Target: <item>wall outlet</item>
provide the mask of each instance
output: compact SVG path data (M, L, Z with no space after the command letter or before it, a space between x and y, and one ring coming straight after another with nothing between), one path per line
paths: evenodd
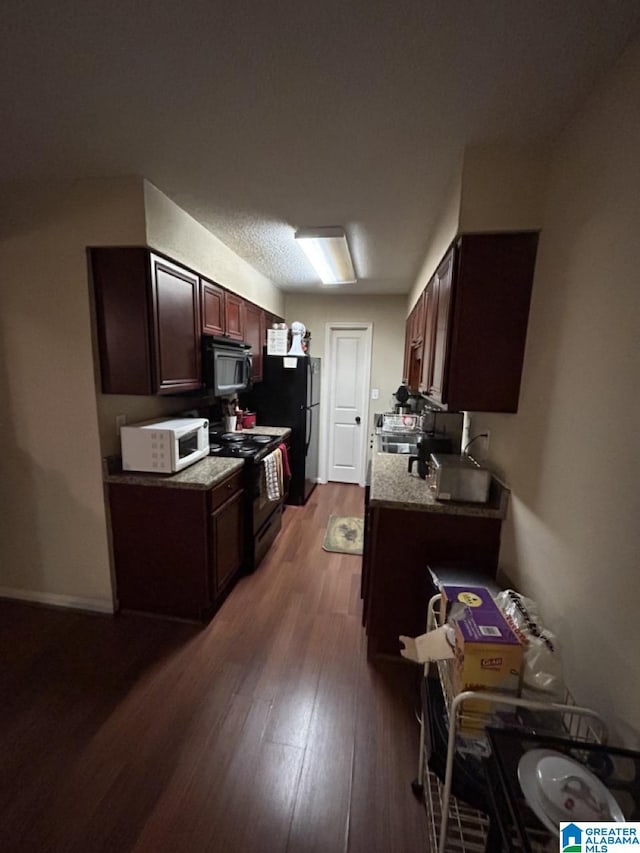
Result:
M120 433L121 427L127 423L127 414L121 414L116 416L115 420L116 432L117 437L120 437Z
M379 389L375 388L371 389L371 399L374 400L378 400L379 398Z

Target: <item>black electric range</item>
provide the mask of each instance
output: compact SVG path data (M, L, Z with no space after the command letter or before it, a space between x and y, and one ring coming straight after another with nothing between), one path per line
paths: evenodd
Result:
M210 455L223 457L242 458L249 460L254 463L260 462L282 443L282 438L278 436L238 432L225 433L213 430L209 434L210 448Z
M256 569L281 529L284 495L275 501L270 499L267 492L263 461L267 456L279 447L282 442L282 437L255 433L238 432L226 433L213 429L209 436L211 456L244 459L245 516L244 527L244 562L245 570L250 572Z

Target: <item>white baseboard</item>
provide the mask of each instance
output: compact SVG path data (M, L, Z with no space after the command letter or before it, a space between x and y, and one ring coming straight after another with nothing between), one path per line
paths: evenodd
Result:
M110 599L94 598L87 598L26 590L0 587L0 598L4 598L48 605L63 608L110 614L114 614L114 605Z

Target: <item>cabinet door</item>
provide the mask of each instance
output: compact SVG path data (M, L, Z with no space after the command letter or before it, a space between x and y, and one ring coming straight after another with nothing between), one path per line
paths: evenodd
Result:
M201 385L200 354L199 276L152 253L150 257L151 268L156 392L161 393L172 393L199 389Z
M262 381L263 375L263 348L265 336L265 323L264 310L250 303L245 303L245 342L251 346L252 352L252 379L254 383Z
M424 313L425 291L423 291L415 305L412 313L413 319L412 341L414 346L419 345L423 341L424 321Z
M121 608L185 618L200 618L213 602L208 578L209 555L207 521L206 492L199 490L111 483L108 487L117 599Z
M425 290L424 309L423 308L424 318L423 322L424 324L420 389L421 392L425 392L431 387L433 376L433 353L435 322L436 318L435 306L435 287L432 279Z
M201 300L202 332L206 334L220 336L224 335L224 301L225 291L220 287L204 279L201 279Z
M243 543L244 539L244 491L239 491L211 514L210 536L211 558L211 570L212 584L217 597L240 569L243 563L244 553Z
M409 380L411 348L411 340L412 320L411 315L407 318L406 324L404 357L403 372L403 384L408 384Z
M451 314L450 354L447 358L446 403L450 409L493 412L517 412L538 238L535 232L516 233L465 235L458 240L455 259L453 300Z
M438 402L446 403L446 388L449 322L453 266L453 250L446 257L433 278L433 294L435 318L432 365L431 370L432 376L428 394Z
M229 292L225 292L225 332L226 336L233 340L243 341L245 333L244 326L244 300L236 295Z
M90 257L95 301L102 388L104 394L151 395L155 393L152 365L152 345L149 321L150 313L149 270L147 249L139 247L127 247L121 248L102 247L90 249Z

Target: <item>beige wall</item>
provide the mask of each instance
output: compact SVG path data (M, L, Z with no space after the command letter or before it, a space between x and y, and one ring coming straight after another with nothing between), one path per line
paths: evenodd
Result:
M459 228L460 209L462 188L462 161L461 159L450 180L445 196L442 201L441 212L429 237L426 253L418 275L410 291L405 313L409 313L437 268L446 251L458 232Z
M541 228L550 156L546 149L500 144L468 145L453 174L441 207L440 215L430 235L425 257L418 275L409 294L407 309L408 314L458 233L524 230L536 230Z
M563 136L554 156L535 278L519 413L511 416L474 416L473 434L491 428L490 456L507 476L514 493L501 554L501 565L519 586L539 601L544 615L562 641L568 682L581 702L601 709L620 738L640 747L638 712L640 708L640 454L637 442L640 431L639 379L640 375L640 111L640 41L636 43L603 85L597 90Z
M312 333L311 355L324 357L325 334L326 323L333 321L342 322L352 321L373 323L371 388L379 388L380 396L379 401L370 401L370 413L389 410L392 403L391 396L401 383L402 376L406 296L357 296L321 294L295 294L287 293L285 303L285 317L289 325L296 320L302 322Z
M4 282L0 292L0 377L2 397L0 440L4 452L0 483L0 593L105 609L111 608L111 591L101 474L101 458L94 382L86 246L98 243L140 243L145 240L141 181L133 179L77 182L71 185L3 188L4 215L0 224L0 252Z
M536 230L541 228L547 184L550 153L544 149L494 144L470 146L465 147L460 204L459 227L460 233L520 230Z
M5 452L0 487L0 594L105 610L113 608L102 476L101 457L120 450L115 428L115 415L125 414L129 423L185 409L190 401L178 398L101 395L85 247L98 245L152 245L271 310L281 313L283 300L279 291L155 188L138 178L79 181L74 183L3 188L3 214L0 220L0 253L4 280L0 296L0 376L3 404L0 419L0 436Z
M239 257L203 226L149 182L144 180L144 188L147 240L149 246L181 262L278 316L282 315L284 302L283 293L268 279Z

